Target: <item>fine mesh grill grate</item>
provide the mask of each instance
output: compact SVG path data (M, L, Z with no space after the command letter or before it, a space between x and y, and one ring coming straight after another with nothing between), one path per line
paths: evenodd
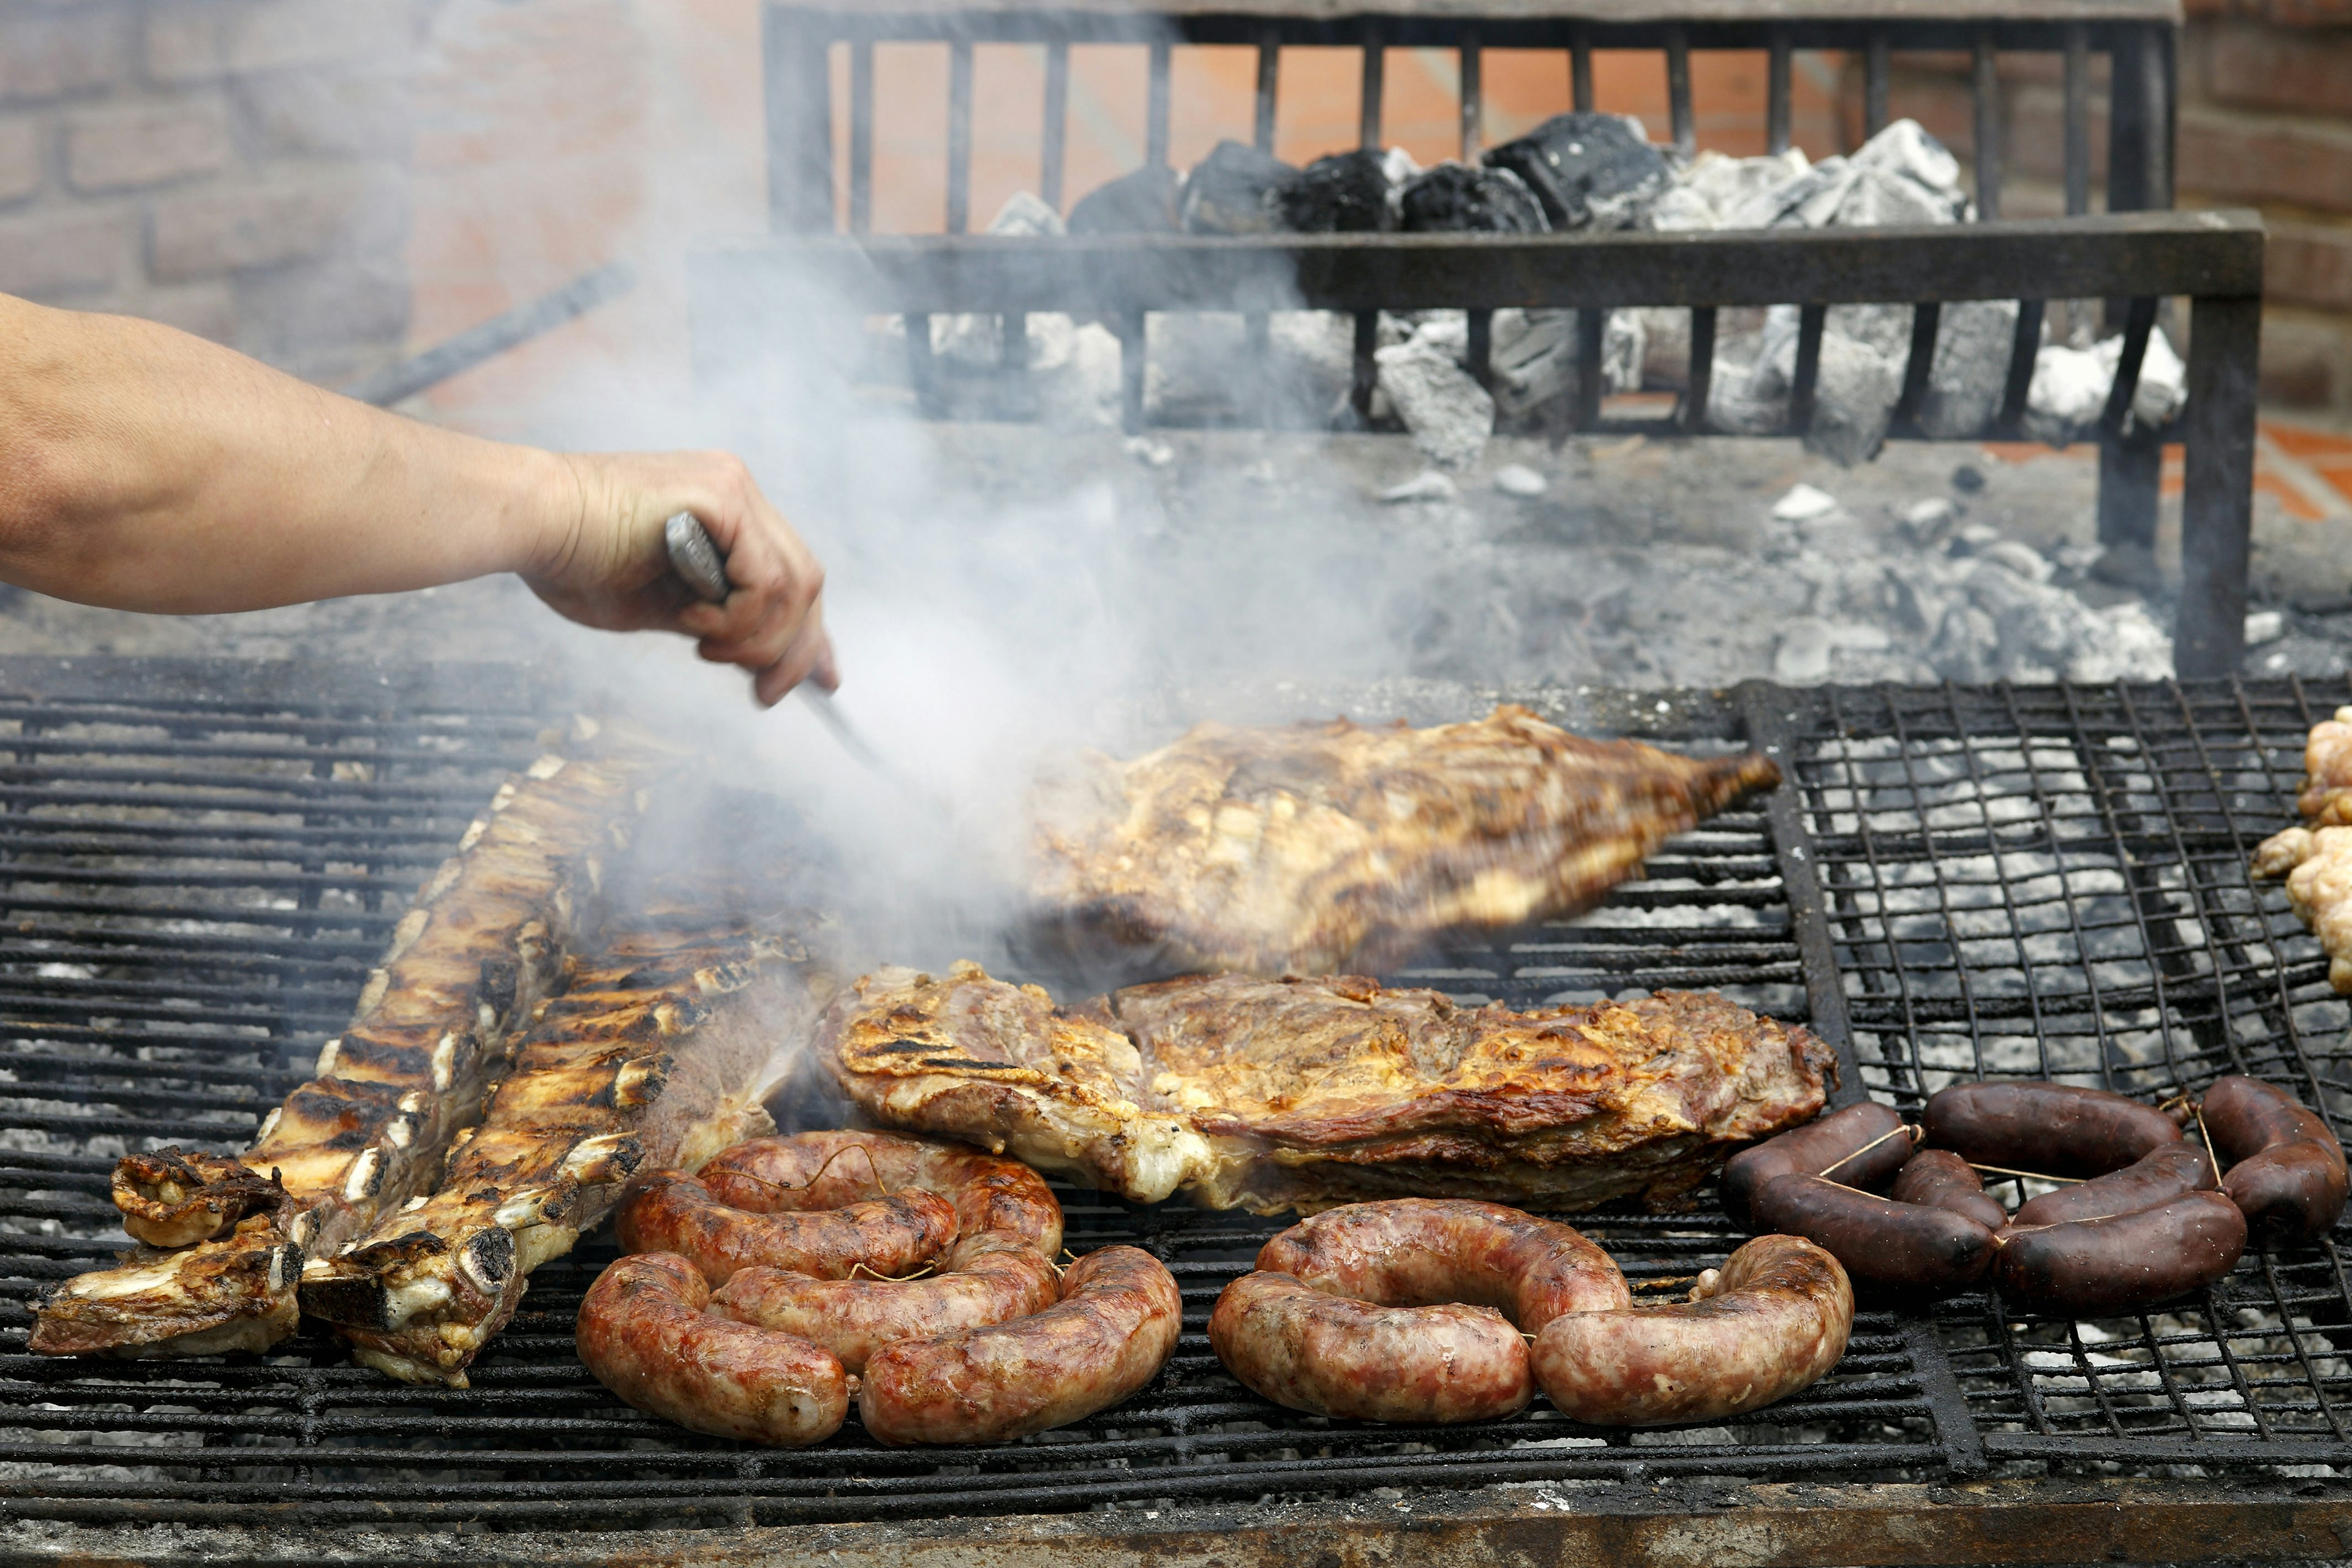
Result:
M1218 1368L1202 1332L1209 1308L1276 1222L1066 1194L1074 1248L1132 1240L1168 1260L1185 1289L1186 1330L1172 1366L1135 1401L1070 1428L988 1452L879 1449L852 1426L812 1451L760 1451L688 1434L624 1407L586 1377L569 1347L572 1313L611 1247L600 1238L545 1269L466 1391L409 1389L345 1363L329 1340L305 1334L274 1355L184 1363L81 1363L23 1353L29 1296L122 1245L104 1188L115 1152L168 1140L230 1149L310 1067L413 888L558 710L527 682L272 681L247 666L172 671L6 667L0 750L18 747L0 820L5 1080L0 1094L0 1513L39 1518L400 1520L522 1525L721 1524L1139 1507L1167 1500L1319 1496L1394 1486L1655 1476L1937 1475L2003 1458L2322 1463L2344 1458L2346 1292L2332 1251L2253 1258L2208 1299L2141 1321L2064 1326L2004 1317L1980 1294L1922 1311L1869 1300L1833 1377L1787 1404L1721 1427L1634 1434L1577 1427L1538 1404L1510 1422L1431 1431L1315 1420L1257 1400ZM2343 1011L2278 892L2248 889L2242 853L2285 811L2306 717L2292 688L2244 695L2149 690L1775 693L1810 848L1757 812L1730 814L1673 844L1594 915L1453 947L1391 978L1524 1006L1675 985L1713 989L1790 1019L1825 994L1781 885L1793 856L1818 868L1866 1084L1905 1104L1956 1073L2042 1071L2137 1091L2241 1068L2341 1086ZM1611 1211L1580 1222L1652 1289L1719 1261L1739 1239L1710 1208L1683 1216ZM1664 740L1695 751L1726 747L1747 709L1686 702Z

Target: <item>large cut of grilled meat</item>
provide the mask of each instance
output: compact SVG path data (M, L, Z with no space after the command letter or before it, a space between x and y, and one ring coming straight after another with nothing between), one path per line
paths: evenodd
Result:
M299 1289L303 1311L335 1323L361 1362L404 1381L467 1386L467 1368L520 1304L529 1274L605 1217L626 1177L641 1166L695 1168L725 1146L774 1130L761 1103L772 1083L772 1065L806 1042L819 1005L801 968L810 958L789 917L731 921L716 912L724 900L688 898L611 921L615 932L575 967L562 994L540 1004L481 1123L459 1135L438 1191L385 1213L344 1252L309 1263Z
M1806 1121L1822 1107L1835 1056L1810 1031L1761 1017L1714 994L1665 992L1643 1000L1517 1012L1349 976L1267 981L1235 975L1198 976L1128 988L1063 1009L1037 986L1013 986L962 963L943 978L887 968L837 997L819 1032L820 1049L846 1094L882 1126L964 1138L1142 1202L1183 1191L1201 1205L1269 1212L1397 1194L1473 1197L1574 1210L1629 1193L1669 1207L1739 1145Z
M305 1258L325 1255L433 1184L452 1138L478 1116L488 1084L504 1060L508 1037L547 993L576 928L593 925L603 864L620 846L669 754L584 725L574 756L546 755L504 784L397 924L384 960L365 984L351 1025L320 1050L314 1076L266 1117L251 1147L236 1161L170 1153L125 1157L114 1190L133 1237L152 1244L66 1283L41 1302L30 1348L42 1353L193 1354L267 1348L292 1332L299 1317L296 1286Z
M1778 784L1778 768L1759 753L1696 760L1635 742L1587 741L1543 721L1524 707L1502 705L1483 720L1424 729L1366 729L1346 721L1257 730L1203 723L1170 746L1127 763L1096 753L1040 785L1034 893L1041 925L1081 947L1096 938L1153 951L1161 969L1209 968L1264 974L1330 973L1352 964L1377 969L1445 929L1503 926L1584 909L1638 871L1650 852L1750 791Z

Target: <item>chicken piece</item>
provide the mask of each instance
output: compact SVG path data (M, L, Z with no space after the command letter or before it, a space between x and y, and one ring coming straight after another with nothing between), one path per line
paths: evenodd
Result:
M1268 730L1201 724L1173 744L1126 763L1095 753L1039 788L1034 892L1040 931L1084 948L1093 938L1154 951L1160 969L1225 969L1269 975L1383 967L1444 929L1500 927L1584 909L1638 871L1648 854L1748 792L1778 784L1779 769L1760 753L1694 760L1636 742L1586 741L1542 721L1526 708L1504 704L1484 720L1423 729L1360 727L1345 720Z
M313 1076L265 1118L249 1150L192 1190L144 1155L126 1156L114 1188L128 1224L152 1235L190 1237L194 1245L165 1256L136 1255L121 1268L90 1271L61 1286L41 1304L29 1347L37 1352L165 1355L265 1346L292 1331L298 1317L294 1291L304 1258L324 1255L433 1183L453 1137L479 1116L488 1083L505 1061L508 1035L550 990L575 930L593 928L602 869L673 755L583 724L579 756L546 755L507 781L397 924L384 959L364 985L352 1024L320 1050ZM200 1216L254 1206L257 1177L282 1188L265 1223L278 1247L268 1268L248 1266L263 1248L247 1216L228 1237L201 1225Z
M849 1098L882 1125L965 1138L1144 1202L1181 1190L1202 1205L1274 1212L1398 1194L1473 1197L1573 1210L1633 1193L1657 1207L1675 1205L1736 1147L1810 1120L1835 1076L1834 1053L1807 1030L1759 1016L1717 995L1670 992L1636 1001L1517 1012L1498 1005L1466 1007L1434 991L1385 988L1360 976L1263 981L1236 975L1199 976L1125 989L1064 1009L1035 987L1014 987L961 963L944 979L885 969L835 1000L819 1046Z
M2305 742L2305 777L2296 801L2305 824L2283 830L2259 844L2251 860L2251 873L2257 879L2284 878L2290 905L2330 958L2329 983L2339 994L2352 994L2352 705L2314 726Z

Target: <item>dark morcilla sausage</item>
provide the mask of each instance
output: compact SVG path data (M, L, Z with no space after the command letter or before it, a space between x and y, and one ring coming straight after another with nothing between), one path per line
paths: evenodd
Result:
M1957 1152L1972 1163L2067 1176L2097 1176L2123 1169L2154 1150L2182 1140L2181 1127L2157 1109L2107 1091L2038 1081L1968 1082L1945 1089L1928 1099L1923 1115L1926 1145Z
M2217 1080L2205 1093L2200 1110L2216 1151L2229 1164L2221 1187L2237 1205L2258 1237L2266 1243L2291 1245L2311 1242L2332 1228L2347 1203L2347 1173L2344 1147L2316 1113L2280 1088L2249 1077L2235 1074Z
M1948 1209L1996 1231L2011 1220L2008 1212L1999 1201L1987 1194L1976 1172L1959 1155L1945 1150L1922 1150L1913 1155L1897 1174L1889 1195L1896 1202Z
M1850 1274L1897 1287L1936 1290L1962 1289L1984 1276L1997 1249L1993 1229L1948 1209L1898 1202L1848 1189L1824 1179L1807 1175L1782 1175L1767 1184L1755 1197L1754 1222L1760 1228L1811 1239L1835 1257Z
M1769 1182L1783 1174L1828 1175L1843 1185L1865 1189L1883 1186L1909 1157L1915 1143L1896 1111L1877 1102L1864 1102L1825 1116L1805 1126L1773 1137L1735 1156L1726 1167L1720 1184L1726 1209L1736 1221L1748 1222L1755 1194Z
M2128 1214L2162 1205L2190 1192L2214 1190L2219 1184L2204 1150L2186 1142L2158 1148L2122 1170L2041 1195L2021 1205L2011 1224L2019 1228Z
M2236 1205L2220 1192L2190 1192L2160 1205L2128 1214L2005 1232L1996 1278L2004 1299L2036 1311L2062 1315L2084 1315L2138 1310L2210 1283L2230 1272L2244 1249L2248 1227Z

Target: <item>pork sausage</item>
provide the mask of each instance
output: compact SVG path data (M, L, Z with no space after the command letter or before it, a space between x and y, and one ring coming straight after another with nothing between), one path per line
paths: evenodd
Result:
M2157 1206L2189 1192L2215 1189L2218 1184L2204 1151L2184 1141L2158 1148L2122 1170L2043 1194L2021 1205L2009 1224L2020 1228L2120 1215Z
M993 1156L964 1144L864 1131L833 1131L753 1139L736 1144L703 1164L696 1174L717 1201L757 1214L833 1209L913 1187L949 1200L956 1214L959 1236L967 1237L991 1231L1010 1232L1049 1258L1060 1255L1064 1215L1045 1180L1020 1161Z
M1174 1279L1157 1260L1137 1247L1114 1247L1089 1253L1064 1271L1059 1303L1031 1316L925 1340L901 1340L875 1352L866 1362L859 1405L865 1429L878 1441L890 1445L996 1443L1068 1424L1124 1400L1151 1380L1172 1354L1181 1327L1181 1301Z
M1811 1385L1833 1368L1846 1347L1855 1308L1851 1283L1835 1257L1799 1237L1773 1235L1755 1238L1732 1254L1710 1289L1689 1302L1565 1314L1554 1319L1537 1335L1531 1356L1535 1377L1556 1406L1573 1419L1595 1425L1640 1426L1715 1420L1759 1408Z
M2108 1091L2039 1081L2011 1081L1958 1083L1929 1097L1922 1115L1927 1145L1957 1151L1969 1163L2066 1176L2096 1176L2125 1168L2156 1149L2182 1140L2182 1128L2157 1109Z
M1820 1177L1785 1174L1766 1184L1755 1200L1756 1225L1760 1228L1801 1237L1826 1249L1853 1275L1896 1287L1937 1290L1962 1289L1981 1278L1993 1260L1996 1246L1993 1230L1951 1209L1896 1202L1843 1188Z
M1246 1386L1280 1405L1317 1414L1384 1422L1445 1425L1511 1415L1529 1404L1533 1390L1527 1343L1509 1320L1492 1307L1450 1303L1398 1308L1338 1296L1286 1273L1259 1271L1242 1276L1223 1290L1209 1321L1209 1340L1220 1361Z
M2284 1089L2250 1077L2233 1075L2218 1079L2206 1092L2200 1110L2218 1152L2229 1164L2221 1187L2236 1203L2257 1235L2266 1242L2284 1245L2307 1244L2331 1230L2346 1205L2348 1173L2343 1146L2320 1116Z
M710 1289L696 1264L677 1255L657 1253L621 1258L606 1268L585 1294L576 1321L577 1352L598 1381L631 1405L698 1432L773 1446L798 1447L821 1441L840 1428L847 1409L848 1385L844 1367L832 1353L801 1338L749 1326L704 1311Z
M698 1265L712 1285L723 1284L739 1268L754 1266L780 1268L824 1279L846 1279L858 1268L887 1278L905 1273L937 1255L956 1235L956 1214L945 1199L918 1189L824 1211L756 1214L719 1203L697 1179L673 1170L637 1177L614 1212L616 1235L625 1251L677 1253Z
M2000 1203L1985 1193L1981 1180L1966 1161L1948 1150L1921 1150L1911 1157L1897 1174L1889 1194L1893 1201L1947 1209L1995 1230L2009 1223L2009 1213Z
M2219 1191L2189 1192L2158 1206L2122 1215L2006 1232L1996 1277L2003 1298L2037 1312L2079 1316L2137 1310L2209 1284L2227 1274L2242 1255L2247 1237L2246 1221L2235 1204Z
M710 1310L742 1322L805 1338L835 1354L850 1373L862 1373L876 1351L903 1339L928 1339L1041 1312L1057 1301L1060 1285L1052 1264L1034 1247L1008 1232L986 1231L956 1243L940 1275L915 1279L823 1279L798 1272L759 1267L739 1269L712 1295Z
M1296 1277L1312 1288L1337 1296L1396 1309L1462 1302L1494 1309L1529 1333L1560 1312L1626 1306L1632 1299L1621 1271L1606 1253L1572 1227L1490 1202L1408 1198L1342 1205L1317 1215L1278 1234L1262 1247L1256 1269Z
M1897 1112L1892 1108L1871 1100L1852 1106L1768 1140L1733 1157L1727 1164L1719 1184L1727 1212L1743 1226L1750 1221L1755 1194L1769 1181L1784 1174L1831 1175L1841 1184L1860 1189L1877 1188L1893 1177L1909 1157L1915 1145Z

